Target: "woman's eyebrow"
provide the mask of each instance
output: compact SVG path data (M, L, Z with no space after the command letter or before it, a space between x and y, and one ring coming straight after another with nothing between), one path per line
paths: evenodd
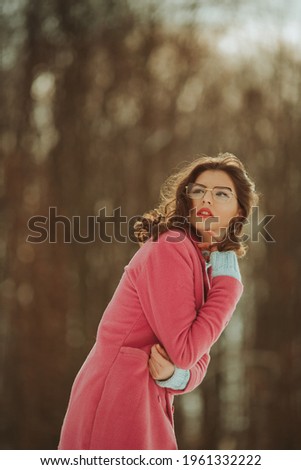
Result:
M231 190L233 193L233 189L229 187L225 186L221 186L217 185L218 186L214 186L220 188L227 189Z
M217 185L213 187L215 188L219 188L228 189L232 191L233 193L233 189L229 187L225 186ZM199 185L204 187L205 188L209 187L201 183L196 183Z

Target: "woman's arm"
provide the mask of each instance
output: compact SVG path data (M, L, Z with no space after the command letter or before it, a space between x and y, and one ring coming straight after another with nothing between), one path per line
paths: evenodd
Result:
M178 395L191 392L198 386L199 386L205 377L209 363L210 363L210 357L209 353L205 353L197 363L189 370L190 376L185 388L181 389L173 389L172 387L168 387L168 392L174 395Z
M210 349L212 345L218 338L231 318L244 287L239 280L224 274L216 275L212 280L212 285L205 303L198 311L196 307L194 293L194 269L192 257L185 242L172 242L165 239L158 242L152 242L151 250L145 262L143 269L136 280L136 286L140 301L148 322L173 363L180 369L191 369ZM226 254L214 252L215 257Z
M209 354L205 354L195 365L191 370L185 370L175 367L170 360L164 348L160 345L155 345L151 348L151 352L149 362L149 369L152 377L160 387L168 388L169 393L176 394L181 394L190 392L200 384L204 378L210 361L210 357Z
M163 347L158 344L152 346L151 350L148 364L150 373L152 377L160 387L166 388L170 388L174 390L184 390L190 378L190 370L181 369L177 368L171 361Z

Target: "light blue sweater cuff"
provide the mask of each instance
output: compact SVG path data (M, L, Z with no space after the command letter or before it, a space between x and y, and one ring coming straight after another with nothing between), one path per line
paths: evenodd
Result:
M227 251L223 252L213 251L210 256L210 261L212 268L212 278L218 276L228 276L233 277L240 281L241 281L241 277L237 257L234 251Z
M161 387L166 388L170 388L176 390L184 390L186 387L190 378L190 372L191 371L187 370L180 369L176 367L175 368L174 374L168 379L163 381L156 380L156 383Z

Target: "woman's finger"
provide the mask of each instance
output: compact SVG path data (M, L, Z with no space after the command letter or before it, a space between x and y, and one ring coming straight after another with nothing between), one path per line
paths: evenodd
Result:
M170 361L170 359L165 349L159 344L157 344L156 347L157 351L166 359L169 361Z
M156 350L154 350L151 354L151 356L156 362L160 367L165 367L171 362L166 359Z
M152 357L148 360L150 360L154 370L159 374L162 368L163 368L161 364L156 361L157 360L153 357Z
M149 360L148 364L150 373L153 378L156 378L154 377L155 373L154 368L151 360Z
M152 346L151 351L155 356L156 357L158 357L158 353L160 355L167 360L170 361L170 359L164 348L159 344L156 344Z
M158 379L159 375L159 372L154 361L151 358L149 361L149 369L151 374L154 379Z

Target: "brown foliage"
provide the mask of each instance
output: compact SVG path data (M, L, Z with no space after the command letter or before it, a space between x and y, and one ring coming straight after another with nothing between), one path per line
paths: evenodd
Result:
M194 401L187 396L179 398L178 435L180 448L298 448L300 437L300 273L300 205L297 192L300 187L300 79L301 64L291 51L280 45L275 52L262 51L250 62L229 63L219 52L214 42L194 28L169 28L158 21L137 19L127 8L114 9L115 2L99 2L100 10L95 12L90 2L79 1L28 2L23 9L7 18L5 36L8 56L2 67L2 148L4 175L2 193L1 252L3 269L1 326L3 378L1 384L1 398L4 411L1 420L1 448L40 449L55 448L72 381L94 341L98 322L120 278L123 267L139 247L133 243L105 243L97 237L88 243L64 243L65 228L57 223L57 243L28 244L28 220L37 214L49 218L49 207L56 207L58 215L69 217L80 216L81 236L87 234L87 216L97 215L104 206L109 216L118 206L129 219L157 205L160 186L174 167L200 153L215 155L221 151L230 151L242 159L263 195L261 213L277 215L268 227L277 243L266 243L261 236L252 244L243 268L245 296L222 343L213 349L213 358L208 376L199 391L199 407L194 419L189 408ZM188 439L186 431L191 424L200 433ZM104 215L100 213L100 233L104 232ZM116 229L116 213L110 230Z

